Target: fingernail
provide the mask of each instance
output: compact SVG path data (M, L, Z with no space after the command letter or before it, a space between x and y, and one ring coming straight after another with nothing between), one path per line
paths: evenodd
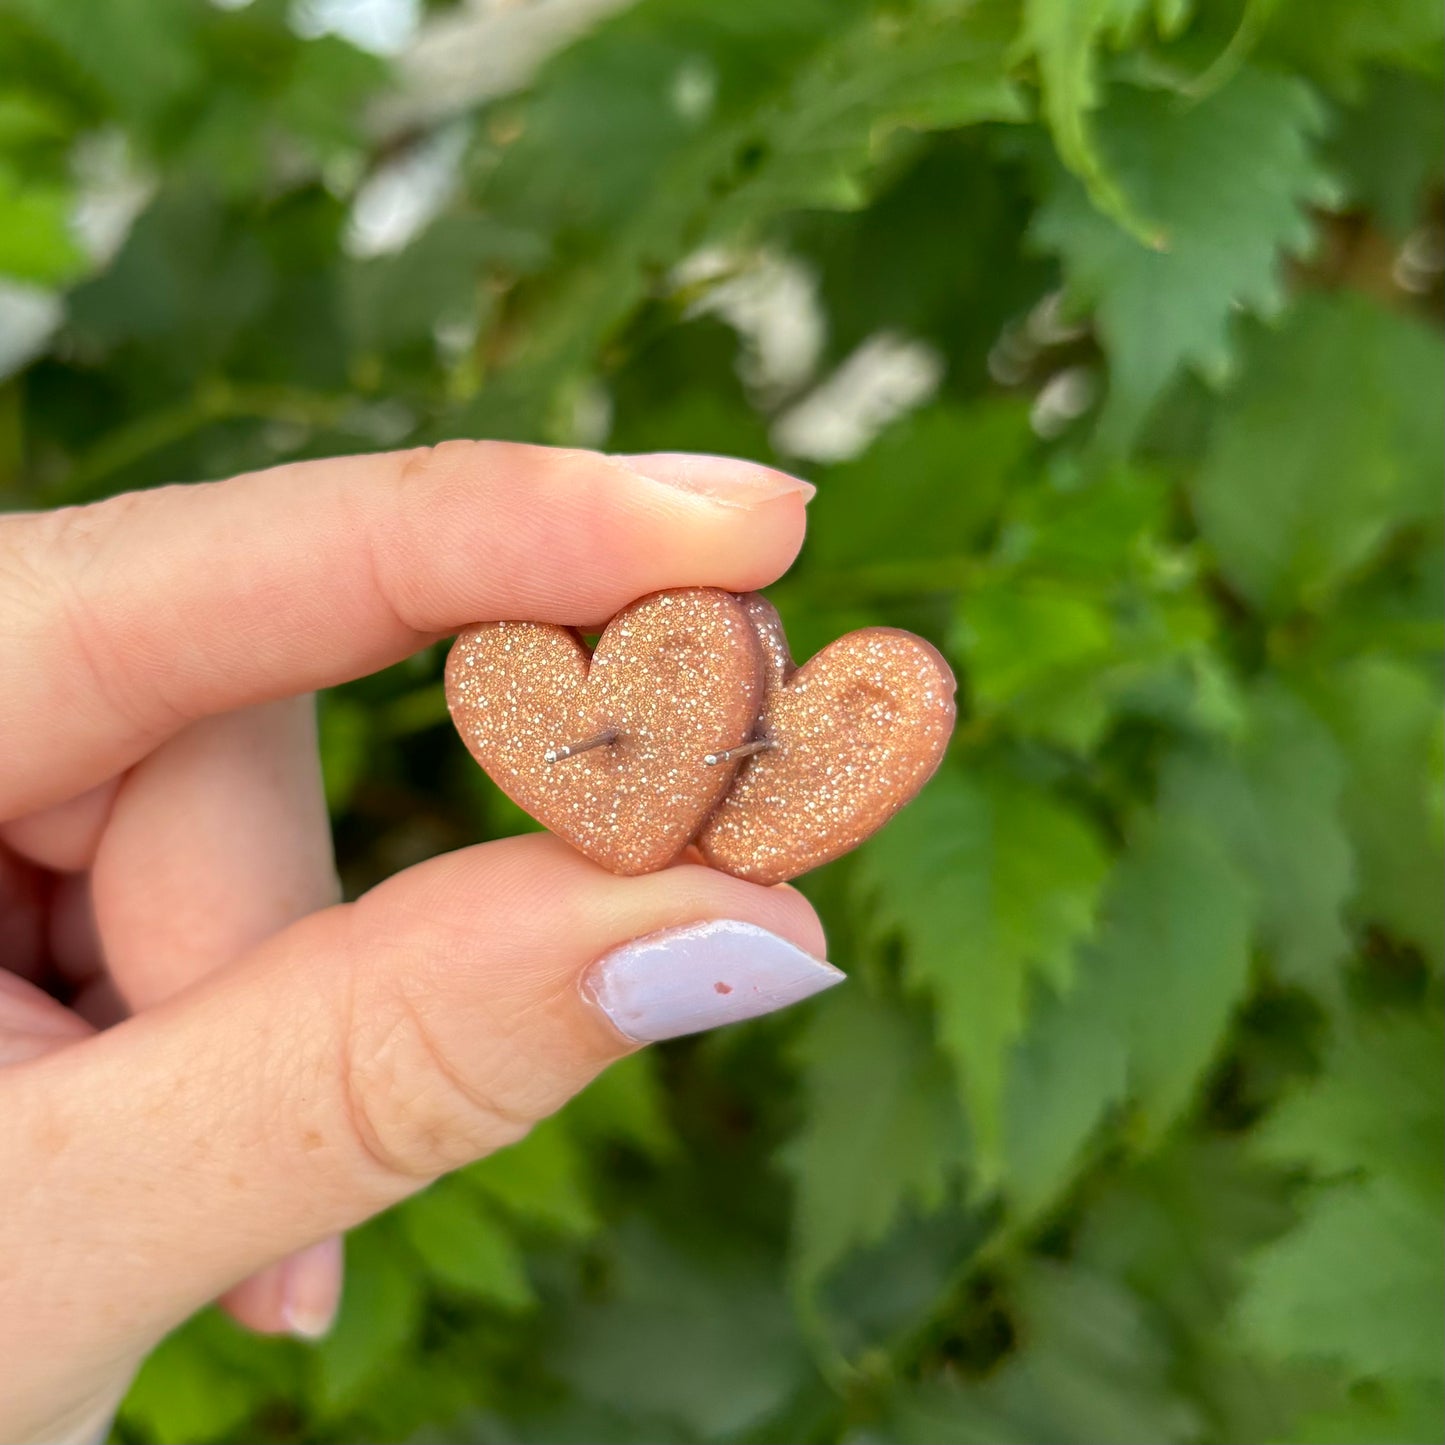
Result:
M330 1238L297 1253L284 1261L281 1300L282 1315L287 1331L304 1340L315 1341L326 1335L335 1319L341 1296L343 1269L343 1246L340 1238Z
M816 489L812 484L775 469L755 463L714 455L683 453L653 453L614 457L631 470L652 480L731 506L747 508L788 495L799 495L805 503L815 495Z
M778 1010L842 982L845 974L772 933L746 922L722 920L665 931L630 942L603 956L584 977L583 990L623 1035L636 1042L648 1043L718 1027Z

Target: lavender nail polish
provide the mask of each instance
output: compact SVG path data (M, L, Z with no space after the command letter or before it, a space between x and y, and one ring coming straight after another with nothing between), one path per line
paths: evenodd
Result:
M741 921L721 920L670 930L633 941L601 957L584 978L583 991L625 1036L643 1044L717 1027L777 1010L844 981L844 973L762 928Z

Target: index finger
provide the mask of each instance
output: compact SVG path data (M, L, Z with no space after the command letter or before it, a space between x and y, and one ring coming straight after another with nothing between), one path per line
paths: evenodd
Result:
M0 670L7 680L0 702L1 819L67 798L127 767L180 727L198 718L330 685L376 670L473 621L511 618L581 625L602 621L637 596L672 585L708 585L743 591L765 585L786 570L801 544L808 484L748 462L667 454L629 458L506 443L456 441L428 449L293 464L219 483L168 487L60 512L10 517L0 527Z

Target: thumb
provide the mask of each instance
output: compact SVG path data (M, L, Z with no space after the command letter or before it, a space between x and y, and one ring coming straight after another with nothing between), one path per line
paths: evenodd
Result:
M0 1352L38 1409L64 1398L68 1379L144 1351L185 1316L255 1269L356 1224L449 1170L517 1140L613 1060L640 1044L781 1008L843 978L819 957L823 937L807 903L790 889L766 889L693 865L626 880L607 874L545 834L476 847L408 870L354 903L325 910L295 924L231 967L112 1030L0 1074L0 1178L22 1182L0 1217L0 1255L18 1265L0 1276Z

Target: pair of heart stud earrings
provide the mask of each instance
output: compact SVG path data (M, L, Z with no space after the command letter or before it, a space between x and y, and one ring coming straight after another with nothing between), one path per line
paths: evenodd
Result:
M794 667L778 613L765 598L703 587L658 592L629 605L610 622L591 651L577 630L523 621L477 624L458 635L447 660L446 693L453 720L473 757L512 800L587 856L617 874L632 875L664 869L693 844L711 867L767 885L795 877L857 846L915 796L940 763L955 723L955 680L939 652L916 635L890 628L866 628L837 639L801 668Z

